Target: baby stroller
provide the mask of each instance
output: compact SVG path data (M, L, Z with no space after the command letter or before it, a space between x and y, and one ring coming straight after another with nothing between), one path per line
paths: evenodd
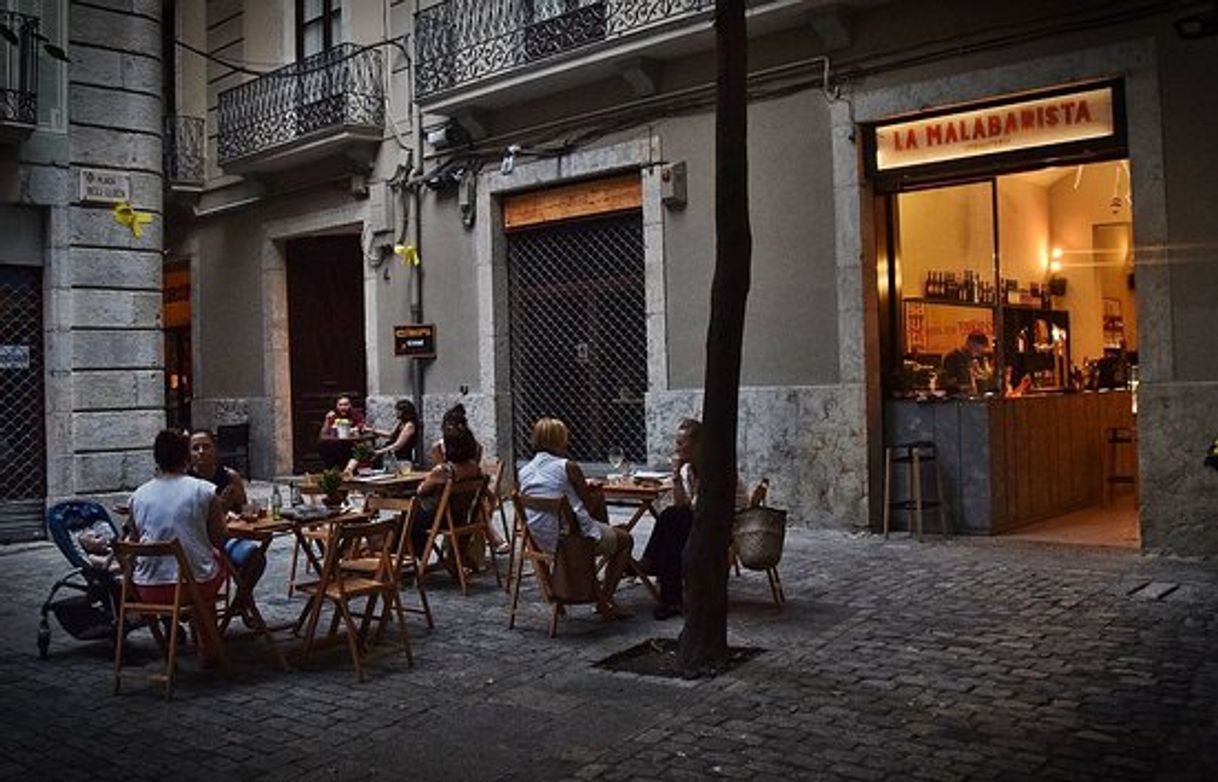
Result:
M50 640L49 613L53 612L62 628L76 639L86 641L113 640L114 627L121 598L121 578L111 552L112 544L119 536L119 531L104 508L96 503L84 501L67 501L54 506L47 511L47 527L53 540L73 569L55 583L42 607L37 640L40 658L46 659ZM60 590L67 590L72 594L56 598ZM129 623L127 633L136 626Z

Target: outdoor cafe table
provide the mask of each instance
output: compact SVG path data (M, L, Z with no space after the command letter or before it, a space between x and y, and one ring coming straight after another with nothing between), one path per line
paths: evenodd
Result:
M296 520L285 518L276 519L260 518L252 521L244 520L236 520L226 523L229 534L235 537L244 537L261 541L264 549L275 535L288 532L293 533L296 545L300 547L314 571L319 574L323 572L323 563L319 560L315 551L306 538L304 532L307 528L329 523L332 531L342 524L365 522L372 516L365 512L349 511L335 515ZM294 625L294 633L298 631L313 614L320 612L322 602L317 595L312 595Z
M361 492L367 496L372 495L386 497L404 497L413 496L420 485L429 473L425 471L419 471L412 470L397 475L386 473L373 474L365 476L356 475L343 481L342 488L351 491Z

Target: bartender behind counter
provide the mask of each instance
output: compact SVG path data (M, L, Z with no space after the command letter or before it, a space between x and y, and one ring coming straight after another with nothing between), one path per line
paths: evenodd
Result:
M984 354L989 350L990 342L986 334L976 330L969 334L963 346L946 354L942 362L943 376L943 384L948 394L962 394L975 395L990 389L993 375Z

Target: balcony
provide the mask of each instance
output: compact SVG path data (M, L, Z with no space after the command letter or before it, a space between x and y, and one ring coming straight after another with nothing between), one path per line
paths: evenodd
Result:
M35 17L15 12L0 10L0 23L3 27L4 35L0 36L0 142L14 142L24 140L37 126L37 89L39 36L39 19Z
M165 185L174 192L193 192L201 190L204 183L205 170L204 144L205 140L204 119L197 117L171 115L164 117L164 141L163 148Z
M352 44L344 44L288 65L220 93L218 109L218 162L226 173L244 174L273 171L340 154L370 159L371 152L382 139L385 115L382 52Z
M457 115L464 110L490 109L584 86L606 78L621 76L641 95L654 87L650 64L712 50L715 45L712 24L714 0L446 0L416 13L416 99L430 112ZM809 24L812 14L861 0L748 0L749 32L754 37Z

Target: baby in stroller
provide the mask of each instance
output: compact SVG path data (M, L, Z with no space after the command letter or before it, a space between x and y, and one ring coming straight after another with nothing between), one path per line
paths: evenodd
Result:
M103 507L96 503L83 501L67 501L54 506L47 511L47 527L53 541L73 568L55 583L42 607L37 640L40 657L47 658L50 639L49 614L53 613L64 630L80 641L112 640L121 594L121 577L112 550L112 544L120 535L119 530ZM66 597L58 595L62 589L71 592Z

